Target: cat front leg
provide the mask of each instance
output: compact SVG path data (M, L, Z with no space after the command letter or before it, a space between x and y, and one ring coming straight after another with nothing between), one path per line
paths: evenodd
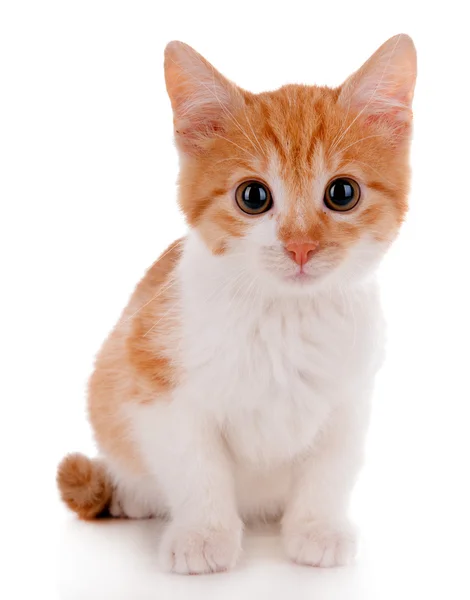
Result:
M282 521L283 542L288 556L296 563L319 567L331 567L345 565L352 561L357 551L357 538L355 530L348 517L349 498L362 462L362 453L369 412L368 403L362 402L356 403L348 403L336 409L307 457L294 466L294 484Z
M196 574L223 571L234 566L240 554L243 526L237 511L232 464L225 447L220 430L212 418L193 408L182 406L178 400L165 407L157 407L141 414L141 431L148 431L144 438L147 459L164 494L170 510L171 520L163 535L160 546L160 562L164 569L182 574ZM152 420L159 425L152 428Z

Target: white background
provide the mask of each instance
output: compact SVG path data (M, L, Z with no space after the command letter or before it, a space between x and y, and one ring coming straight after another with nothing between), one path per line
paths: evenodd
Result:
M462 2L313 2L203 2L39 1L3 0L0 5L0 116L1 396L1 598L68 599L264 598L370 599L469 598L469 446L469 244L470 204L468 96L469 36ZM175 203L176 154L172 142L172 117L164 86L162 55L167 40L180 39L194 46L230 78L251 91L269 90L289 81L337 85L389 37L400 32L412 34L418 50L419 75L415 104L415 136L412 155L414 176L409 219L381 271L384 304L389 324L388 361L378 377L366 465L354 498L354 513L363 533L363 547L356 567L330 572L294 567L284 560L275 530L248 535L243 563L232 574L195 578L160 575L155 559L159 523L81 524L59 504L54 481L56 464L67 451L95 452L85 414L85 387L95 352L118 316L136 282L165 246L185 231Z

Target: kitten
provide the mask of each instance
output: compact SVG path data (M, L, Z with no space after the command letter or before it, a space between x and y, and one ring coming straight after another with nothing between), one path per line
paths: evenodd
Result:
M355 556L355 533L347 517L349 497L361 462L373 380L382 359L382 322L374 271L397 233L406 213L409 178L408 158L412 118L411 105L416 75L416 55L412 40L401 34L388 41L339 88L292 85L261 94L247 93L223 77L203 58L183 42L170 42L165 51L166 83L174 114L175 138L180 157L179 202L190 228L186 237L172 244L147 272L99 354L89 385L89 415L100 451L99 460L72 453L59 465L58 482L63 500L85 520L107 511L117 517L169 516L170 520L159 549L164 567L179 573L217 572L234 566L240 553L243 523L255 519L280 519L286 554L297 563L325 567L345 564Z

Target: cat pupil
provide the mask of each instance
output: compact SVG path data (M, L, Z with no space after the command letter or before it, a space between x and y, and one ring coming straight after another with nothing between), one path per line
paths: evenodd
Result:
M250 208L255 209L263 206L267 198L267 194L265 189L259 185L250 185L245 189L244 196L244 201L246 205Z
M330 196L333 201L338 204L345 204L349 202L352 198L354 194L353 188L348 182L340 180L332 185L330 192Z

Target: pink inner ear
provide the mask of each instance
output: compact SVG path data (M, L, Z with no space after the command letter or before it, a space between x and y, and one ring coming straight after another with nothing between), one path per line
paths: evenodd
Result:
M191 86L195 83L191 81L191 85L182 86L179 82L180 88L173 98L175 133L180 144L187 153L199 153L204 144L204 140L208 140L224 130L226 125L226 113L228 109L223 105L227 102L227 94L224 90L220 90L218 95L212 94L211 90L204 86L199 90Z
M411 107L416 76L416 54L412 40L407 36L401 34L392 38L383 44L366 63L343 84L338 101L348 109L353 108L358 111L367 123L387 122L395 130L403 129L403 124L410 121L412 116Z
M217 137L217 134L224 131L223 125L219 120L198 121L192 122L187 120L174 130L180 147L186 152L190 154L198 154L203 150L204 144L204 140L208 140L212 137Z

